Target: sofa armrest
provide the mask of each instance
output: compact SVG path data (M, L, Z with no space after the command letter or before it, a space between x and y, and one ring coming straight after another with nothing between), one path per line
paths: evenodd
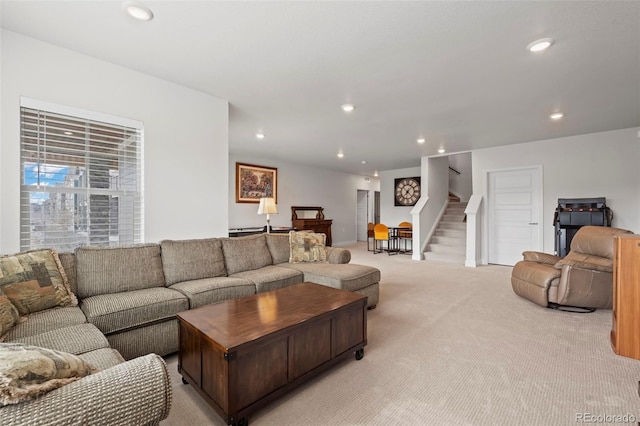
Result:
M340 248L332 247L327 247L327 262L334 264L348 264L351 259L351 254L349 250Z
M545 253L533 251L526 251L522 253L525 261L530 261L545 264L555 265L559 261L561 260L561 257Z
M155 354L149 354L117 365L89 376L50 392L36 399L0 408L0 423L4 426L25 425L156 425L168 416L172 400L171 385L166 365L163 359Z

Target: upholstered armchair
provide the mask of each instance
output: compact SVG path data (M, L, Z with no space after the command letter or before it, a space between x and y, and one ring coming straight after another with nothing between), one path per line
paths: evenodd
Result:
M572 240L569 254L565 258L539 252L527 251L523 253L524 259L516 264L512 270L511 283L515 293L541 306L570 310L574 308L582 308L587 311L598 309L610 309L612 305L613 239L614 235L629 234L633 232L623 229L598 226L583 226L577 232Z

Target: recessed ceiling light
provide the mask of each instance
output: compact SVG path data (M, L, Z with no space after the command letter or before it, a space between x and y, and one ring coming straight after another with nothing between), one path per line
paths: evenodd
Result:
M378 171L375 171L374 173L374 177L378 177L379 176Z
M260 133L256 133L256 138L260 139L264 139L265 137L265 135L264 134L259 132Z
M551 119L557 121L563 118L564 116L565 115L561 112L554 112L556 113L552 113L549 117Z
M445 149L441 147L441 148L438 149L438 153L441 154L445 153Z
M337 155L338 158L343 158L344 156L343 152L341 151L339 151Z
M352 104L345 104L341 106L341 107L344 112L352 112L355 108L356 107Z
M129 15L136 19L143 21L148 21L152 20L154 16L152 11L148 7L144 6L139 3L132 1L125 1L122 5Z
M367 164L367 161L366 160L362 160L361 163L363 164Z
M421 144L425 143L426 139L425 141L425 138L421 138L423 137L417 139L417 143Z
M553 44L554 40L551 38L543 38L534 41L527 46L527 50L531 52L540 52L545 50L551 46Z

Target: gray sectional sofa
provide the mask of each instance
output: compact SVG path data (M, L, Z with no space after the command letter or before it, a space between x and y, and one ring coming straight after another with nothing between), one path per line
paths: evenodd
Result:
M0 425L36 424L156 424L168 415L171 402L171 386L162 356L178 351L178 332L176 313L200 306L271 290L308 281L356 292L367 296L369 309L378 304L380 271L371 267L349 263L351 256L349 250L327 247L327 263L289 263L289 236L285 234L262 234L247 237L182 240L166 240L156 244L141 244L112 248L80 247L73 253L59 253L60 259L72 290L78 298L78 305L50 309L32 314L8 332L5 341L29 344L74 353L102 370L34 400L0 408Z

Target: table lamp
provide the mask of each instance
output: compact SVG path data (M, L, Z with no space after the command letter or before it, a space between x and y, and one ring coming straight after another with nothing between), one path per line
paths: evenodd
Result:
M266 214L267 228L267 233L270 233L270 214L277 214L277 208L274 197L266 197L264 198L260 198L260 201L258 210L258 214Z

